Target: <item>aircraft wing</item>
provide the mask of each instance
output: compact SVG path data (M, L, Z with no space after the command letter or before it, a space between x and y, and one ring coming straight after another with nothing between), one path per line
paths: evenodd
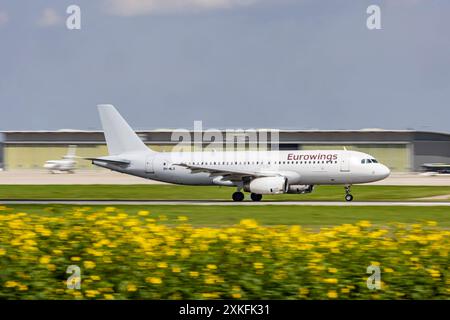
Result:
M205 167L183 164L172 164L179 166L184 167L191 170L191 173L209 173L210 177L216 177L223 176L222 180L237 181L241 181L246 178L266 177L273 176L278 176L279 174L271 172L269 173L253 171L239 170L232 170L214 169Z

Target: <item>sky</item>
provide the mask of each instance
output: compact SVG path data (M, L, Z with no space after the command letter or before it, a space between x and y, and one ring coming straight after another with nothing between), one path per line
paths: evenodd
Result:
M427 130L450 132L450 19L450 1L446 0L213 0L23 0L0 0L0 130L14 130L101 129L96 104L113 103L134 129L192 128L195 120L202 120L204 128L349 129L374 128ZM67 7L74 4L81 8L81 30L70 30L66 28ZM377 4L381 10L381 30L369 30L366 25L368 5Z

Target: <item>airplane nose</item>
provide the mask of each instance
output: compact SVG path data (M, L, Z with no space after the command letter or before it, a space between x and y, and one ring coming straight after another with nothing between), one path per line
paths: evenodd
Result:
M385 165L381 165L379 171L379 175L381 179L387 178L390 174L391 173L390 169L386 166Z

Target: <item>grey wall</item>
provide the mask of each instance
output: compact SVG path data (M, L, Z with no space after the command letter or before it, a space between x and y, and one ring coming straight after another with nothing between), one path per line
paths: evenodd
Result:
M427 163L450 163L450 141L416 141L414 144L414 170L420 170L422 164Z

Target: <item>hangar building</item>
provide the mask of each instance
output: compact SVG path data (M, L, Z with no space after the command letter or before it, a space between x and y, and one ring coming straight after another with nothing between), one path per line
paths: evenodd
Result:
M345 147L349 150L355 150L369 153L396 172L402 172L419 171L422 164L427 163L450 163L450 133L429 132L425 131L365 129L360 130L282 130L278 132L280 150L341 149ZM59 159L66 154L68 145L77 145L77 156L84 157L91 157L108 155L102 131L59 130L60 131L3 131L3 141L0 145L0 163L3 154L3 168L7 170L28 169L40 169L46 160ZM136 131L147 145L158 151L169 151L179 143L179 139L172 139L173 130L167 129L156 130ZM235 149L254 148L248 142L248 131L234 131L231 135ZM78 169L100 169L91 165L89 161L79 160ZM224 143L217 141L205 144L213 148ZM257 129L258 137L270 129ZM193 139L195 132L186 130L187 135ZM265 140L269 145L272 141L270 132ZM182 142L190 147L190 142L186 139Z

